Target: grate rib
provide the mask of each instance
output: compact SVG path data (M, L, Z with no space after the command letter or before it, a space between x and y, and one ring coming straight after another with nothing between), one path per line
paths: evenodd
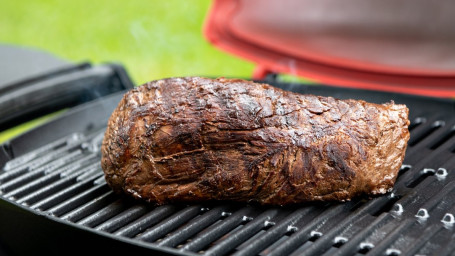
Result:
M351 238L341 247L333 254L333 256L352 255L353 255L360 249L359 246L362 241L363 241L375 231L378 227L382 226L387 222L391 220L391 215L387 213L382 213L381 215L374 220L371 224L366 227L360 232Z
M423 210L428 212L434 208L437 205L442 202L443 198L445 197L452 192L455 188L455 181L452 181L443 187L442 190L437 193L430 198L429 198L427 202L422 205L419 210L419 211Z
M387 196L382 196L369 201L364 205L351 214L346 217L340 222L335 226L330 229L330 231L325 234L311 245L305 252L309 255L320 255L323 253L333 245L335 237L344 229L350 225L350 224L355 223L355 220L360 218L359 217L368 213L372 214L381 208L389 203L389 201L394 200L394 198Z
M233 214L222 221L218 224L210 227L202 233L193 238L190 242L184 245L181 249L181 251L193 251L195 252L200 250L207 246L214 241L218 239L238 226L246 221L245 216L250 216L255 213L254 209L249 207L245 207L237 211Z
M393 242L397 240L399 236L405 234L408 229L415 223L415 220L411 219L405 219L390 233L378 244L371 249L368 253L369 256L380 255L384 254L387 248L388 249L393 243Z
M259 237L240 251L239 251L233 255L239 256L250 255L254 255L258 253L290 231L289 227L293 226L309 213L316 209L313 207L306 207L295 211L288 216L282 221L268 230L266 233Z
M160 206L151 211L135 221L120 229L113 234L126 237L133 237L142 232L153 225L161 221L176 211L177 207L174 205L163 205L165 206Z
M421 234L419 238L414 241L411 245L406 246L406 250L402 251L403 255L416 255L419 250L438 232L442 229L442 225L432 225L428 227L421 233Z
M70 198L76 194L87 190L93 187L93 180L99 176L94 174L93 176L81 182L79 182L66 188L39 201L38 201L30 206L33 209L45 210Z
M435 149L447 142L451 140L452 136L453 138L455 134L455 125L454 125L450 127L450 128L446 133L436 140L430 145L430 149L434 150Z
M423 127L422 131L416 132L415 131L414 136L411 136L410 141L409 139L408 145L412 147L419 143L431 135L437 130L445 125L445 122L440 120L438 120L434 122L429 126L423 126L422 129Z
M106 193L97 198L96 198L81 206L62 216L61 219L66 220L72 222L76 222L81 219L100 209L110 203L116 200L117 199L113 191L110 191Z
M187 207L164 220L159 223L138 236L137 235L137 239L148 242L153 242L158 239L165 235L174 230L184 223L185 223L199 214L203 208L199 205L195 206L191 206Z
M273 250L267 255L272 256L288 255L309 239L311 238L311 233L315 228L323 223L328 219L332 218L340 214L344 211L346 211L346 205L342 204L339 204L332 207L328 208L314 219L312 220L307 220L307 224L305 225L296 232L290 236L290 238L285 241L280 245Z
M84 166L85 164L93 162L95 160L94 155L91 155L81 158L70 164L53 171L53 170L48 171L48 174L31 182L17 188L5 194L4 197L8 198L12 197L19 198L50 183L54 182L60 179L62 173L71 173Z
M21 156L15 158L7 162L4 167L3 170L8 172L19 168L23 169L25 165L29 168L38 166L39 164L43 162L42 158L49 159L45 157L50 152L54 152L65 146L67 148L76 145L84 139L84 135L80 133L74 133L54 141L30 152Z
M132 221L147 213L148 209L149 208L145 205L140 204L142 205L135 205L126 210L114 217L97 226L97 227L94 229L108 232L112 232L126 225Z
M234 234L228 237L219 243L212 247L207 250L206 253L208 255L223 255L228 253L243 242L254 235L265 227L265 222L271 220L279 213L279 209L270 209L261 214L248 223L238 231Z
M112 190L105 184L100 184L93 187L77 195L70 198L63 202L59 203L51 208L47 210L48 213L55 216L61 216L66 213L92 200ZM40 202L36 202L35 208L39 209Z
M453 256L453 255L455 251L455 243L453 242L455 239L455 234L452 234L452 235L446 244L439 249L440 250L435 251L433 255L444 256Z
M127 205L123 200L119 199L114 202L91 214L77 222L77 224L84 225L82 226L94 227L100 224L105 221L121 212L127 208Z
M412 122L411 120L411 123L408 128L410 132L411 131L414 130L414 129L422 124L426 123L427 121L425 117L419 117L415 118Z
M29 182L30 182L34 179L38 178L56 170L61 167L71 162L76 160L82 156L82 150L76 150L65 155L60 158L53 161L41 167L32 170L5 183L0 186L0 191L6 193Z
M222 217L222 213L226 211L230 211L232 207L228 206L218 206L199 216L194 219L174 232L170 234L157 244L163 246L174 247L178 245L186 240L198 232L217 221Z
M40 200L41 200L46 197L56 193L61 190L77 182L77 177L82 174L87 170L91 168L90 165L89 167L79 170L75 172L70 175L63 178L57 181L39 189L38 190L23 197L16 201L19 203L30 205L35 203Z

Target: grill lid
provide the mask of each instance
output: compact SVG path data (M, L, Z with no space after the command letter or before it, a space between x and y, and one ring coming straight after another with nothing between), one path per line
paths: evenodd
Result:
M325 83L348 87L365 88L443 97L455 97L455 31L453 27L455 20L452 10L455 6L453 1L440 1L435 5L423 0L412 0L402 1L398 4L394 0L378 1L351 0L342 2L334 0L311 1L307 0L266 1L262 0L241 0L229 1L215 0L206 20L204 34L215 46L256 63L257 67L253 76L257 79L263 79L267 73L274 72L285 73L312 78Z

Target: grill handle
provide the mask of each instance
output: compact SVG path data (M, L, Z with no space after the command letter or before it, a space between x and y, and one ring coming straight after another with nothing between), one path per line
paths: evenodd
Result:
M4 86L0 90L0 132L25 122L56 111L71 107L120 91L133 88L134 86L125 69L120 64L106 64L94 66L88 63L81 63L83 64L69 66L29 79Z

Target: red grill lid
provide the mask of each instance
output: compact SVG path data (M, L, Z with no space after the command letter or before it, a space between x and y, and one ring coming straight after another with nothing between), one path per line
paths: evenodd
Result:
M450 0L441 0L436 3L424 0L390 0L376 1L354 0L288 0L284 1L268 0L214 0L203 30L208 40L221 49L255 62L257 66L252 78L260 79L270 72L286 73L310 78L326 83L347 87L363 88L444 97L455 97L455 8L455 2Z

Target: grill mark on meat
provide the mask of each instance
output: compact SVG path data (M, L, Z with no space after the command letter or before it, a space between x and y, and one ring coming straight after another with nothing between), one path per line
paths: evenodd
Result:
M117 192L123 192L157 204L218 199L240 201L253 201L265 204L286 204L317 200L347 200L361 194L382 193L392 187L403 158L409 136L407 115L408 111L405 106L392 103L380 105L352 100L345 100L286 92L268 85L236 80L189 77L185 78L174 78L150 82L125 94L109 121L102 148L102 165L108 184Z

